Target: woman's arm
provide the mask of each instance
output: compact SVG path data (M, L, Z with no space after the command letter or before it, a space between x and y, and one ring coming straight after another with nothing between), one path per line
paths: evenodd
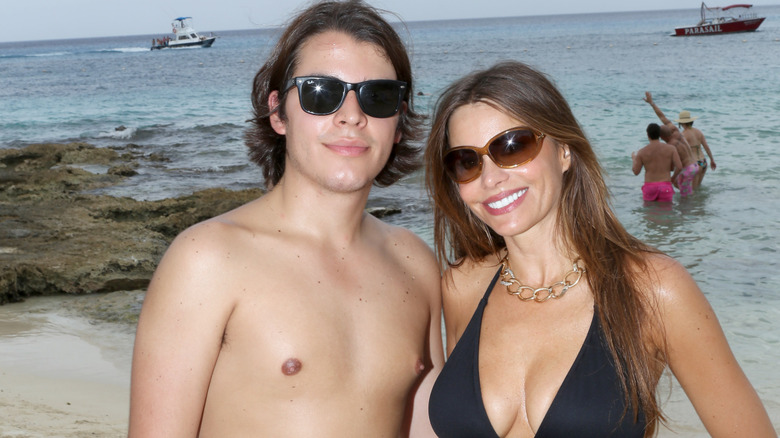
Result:
M710 435L714 437L777 437L776 433L760 399L739 365L730 348L724 333L711 306L686 269L673 259L663 256L653 256L651 264L657 274L656 290L659 300L662 331L665 337L669 366L689 398Z
M701 142L702 145L705 151L710 159L710 167L715 171L717 166L715 162L709 146L703 133L700 132Z

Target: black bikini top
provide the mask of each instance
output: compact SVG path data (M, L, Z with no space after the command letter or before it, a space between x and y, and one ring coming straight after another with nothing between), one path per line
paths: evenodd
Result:
M637 422L633 422L633 413L630 407L623 416L625 402L613 360L603 338L603 331L595 311L594 316L582 347L556 395L535 436L542 438L567 438L610 437L643 438L646 423L641 411ZM499 277L500 269L488 287L465 331L455 347L434 385L429 402L429 417L435 432L440 438L461 438L498 437L490 422L483 404L479 375L479 340L483 313L490 294Z

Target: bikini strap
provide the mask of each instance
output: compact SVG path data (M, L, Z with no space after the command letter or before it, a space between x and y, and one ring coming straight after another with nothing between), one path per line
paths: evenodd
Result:
M500 276L503 266L499 266L499 268L492 280L485 293L482 299L483 300L487 300Z

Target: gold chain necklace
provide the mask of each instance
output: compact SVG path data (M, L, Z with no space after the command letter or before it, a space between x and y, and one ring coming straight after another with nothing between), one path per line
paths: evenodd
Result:
M534 301L540 303L544 302L552 298L560 298L571 288L577 285L586 269L579 267L577 263L580 259L574 260L572 270L564 275L563 280L546 287L534 288L523 284L517 280L511 268L507 254L501 259L502 268L500 276L501 284L505 286L509 295L513 295L522 301ZM568 280L571 275L576 275L576 279L572 282Z

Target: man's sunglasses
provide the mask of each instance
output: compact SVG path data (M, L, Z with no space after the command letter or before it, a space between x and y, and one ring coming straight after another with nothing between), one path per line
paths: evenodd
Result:
M482 156L488 155L495 164L501 168L514 168L532 161L540 152L545 134L538 134L529 128L525 127L517 127L502 132L490 139L484 147L479 148L472 146L459 146L449 149L443 157L445 171L454 181L461 184L470 182L478 178L482 171Z
M393 116L400 110L402 101L406 91L407 83L402 81L382 79L378 80L370 80L357 83L348 83L334 78L324 77L309 76L292 78L285 86L285 92L290 90L293 86L297 87L301 107L305 112L315 115L328 115L334 113L342 106L347 94L351 90L355 90L359 106L366 115L377 118L387 118Z

